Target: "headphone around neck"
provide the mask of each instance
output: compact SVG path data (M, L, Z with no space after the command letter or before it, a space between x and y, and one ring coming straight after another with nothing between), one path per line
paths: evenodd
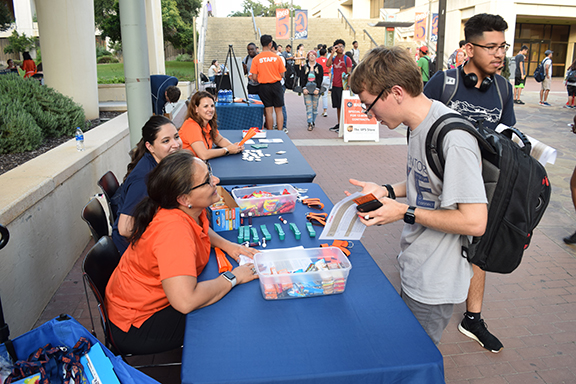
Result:
M478 76L474 73L470 73L466 74L464 71L464 65L460 65L461 76L464 84L467 88L473 88L477 86L478 80ZM479 88L480 92L486 92L490 87L494 81L492 77L487 77L483 79L483 80Z

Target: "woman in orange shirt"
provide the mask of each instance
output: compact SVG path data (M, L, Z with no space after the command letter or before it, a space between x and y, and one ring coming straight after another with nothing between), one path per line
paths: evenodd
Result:
M231 242L221 237L210 228L205 209L220 199L215 189L219 179L212 174L208 164L192 155L190 151L181 150L167 156L150 173L147 183L148 195L135 209L133 234L130 238L131 245L123 255L108 283L105 295L106 308L111 322L111 332L116 345L123 353L153 354L177 348L183 345L186 314L219 301L237 284L242 284L257 278L253 263L244 264L211 280L198 282L197 278L208 262L211 246L218 247L238 262L240 255L252 256L258 251Z
M187 118L180 129L179 133L183 143L183 149L189 149L198 157L204 160L242 152L243 147L232 143L227 139L221 136L217 128L217 119L213 96L209 93L205 91L200 91L193 95L188 105ZM215 143L216 148L213 148Z
M31 77L32 76L37 73L37 68L35 63L28 52L24 52L23 55L23 59L24 59L21 65L21 69L25 72L24 77L25 78Z

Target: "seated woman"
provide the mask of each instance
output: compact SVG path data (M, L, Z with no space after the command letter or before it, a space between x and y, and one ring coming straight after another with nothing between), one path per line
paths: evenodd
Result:
M215 80L215 76L221 74L221 68L219 65L218 60L212 60L211 65L209 68L208 72L208 76L209 80L213 82Z
M116 220L113 226L112 238L120 253L123 254L129 244L127 238L131 236L133 224L134 208L143 198L147 196L146 179L150 171L155 168L160 161L169 154L182 148L182 142L176 128L170 120L163 116L152 116L142 128L142 138L131 153L132 160L127 167L127 172L122 185L112 199L112 204L118 207Z
M26 78L32 77L37 72L37 68L35 63L28 52L24 52L23 55L23 61L21 65L21 68L25 73L23 77Z
M147 185L149 195L137 205L134 218L134 230L130 240L132 246L127 249L110 279L106 289L105 300L114 341L123 353L151 354L175 349L183 345L186 314L200 308L213 304L222 298L237 284L242 284L257 278L253 263L245 264L234 269L231 276L228 272L211 280L198 282L197 278L208 262L211 246L218 247L238 261L241 254L252 257L258 251L231 242L221 237L210 228L205 209L220 199L215 189L219 179L213 175L207 163L193 156L191 152L183 150L167 156L150 174Z
M210 159L230 154L242 153L243 147L232 143L221 135L217 128L217 119L213 96L209 93L205 91L200 91L193 95L188 105L187 118L180 129L179 133L183 143L183 148L191 150L196 156L204 160ZM215 144L217 148L213 148Z

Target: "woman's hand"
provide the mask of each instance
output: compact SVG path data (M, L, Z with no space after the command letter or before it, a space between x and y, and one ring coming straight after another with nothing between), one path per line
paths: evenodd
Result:
M236 276L237 284L242 284L254 280L258 278L254 268L255 268L253 263L248 263L233 269L232 273Z
M237 144L239 143L234 143L232 144L231 144L226 147L228 150L230 154L236 154L241 152L244 150L244 146L243 145L241 146Z
M349 179L350 183L358 187L362 188L361 193L366 194L372 193L375 197L379 199L387 195L387 190L384 188L372 182L368 182L360 181L353 179ZM348 196L351 194L347 191L344 192Z
M314 91L314 95L318 95L319 94L319 90L317 89Z
M229 242L225 248L221 248L238 263L241 254L248 257L253 258L255 254L261 252L254 248L249 248L239 244Z
M303 90L303 94L306 95L308 95L309 94L308 89L304 88Z

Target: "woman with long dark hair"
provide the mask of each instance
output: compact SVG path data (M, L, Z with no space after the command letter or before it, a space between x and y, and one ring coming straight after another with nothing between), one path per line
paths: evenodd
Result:
M574 81L576 76L576 59L567 70L565 81L565 85L567 90L568 96L568 100L564 107L567 108L576 108L576 81Z
M131 152L131 161L127 167L127 171L122 185L113 197L113 202L118 208L116 221L113 226L112 239L122 255L129 245L128 240L132 233L134 210L136 205L147 195L146 180L148 175L164 157L182 148L182 142L175 126L169 119L163 116L152 116L145 124L142 129L142 138Z
M28 52L24 52L23 55L23 61L21 65L21 68L25 73L23 77L26 78L30 77L37 73L37 68L35 63Z
M152 354L177 348L183 345L186 314L219 301L237 284L242 284L257 279L253 263L244 264L211 280L198 282L197 278L208 262L211 246L220 248L238 262L240 255L252 256L258 251L228 241L210 229L205 209L219 200L216 187L220 179L212 175L209 164L193 156L190 151L182 150L169 155L151 172L147 183L148 195L136 207L134 219L134 229L130 239L131 243L111 277L106 289L106 308L112 324L111 331L117 347L125 353Z
M242 152L243 147L232 143L221 135L217 128L217 116L214 101L214 97L209 93L205 91L199 91L193 95L188 105L187 118L179 131L182 139L184 149L189 149L198 157L204 160Z

